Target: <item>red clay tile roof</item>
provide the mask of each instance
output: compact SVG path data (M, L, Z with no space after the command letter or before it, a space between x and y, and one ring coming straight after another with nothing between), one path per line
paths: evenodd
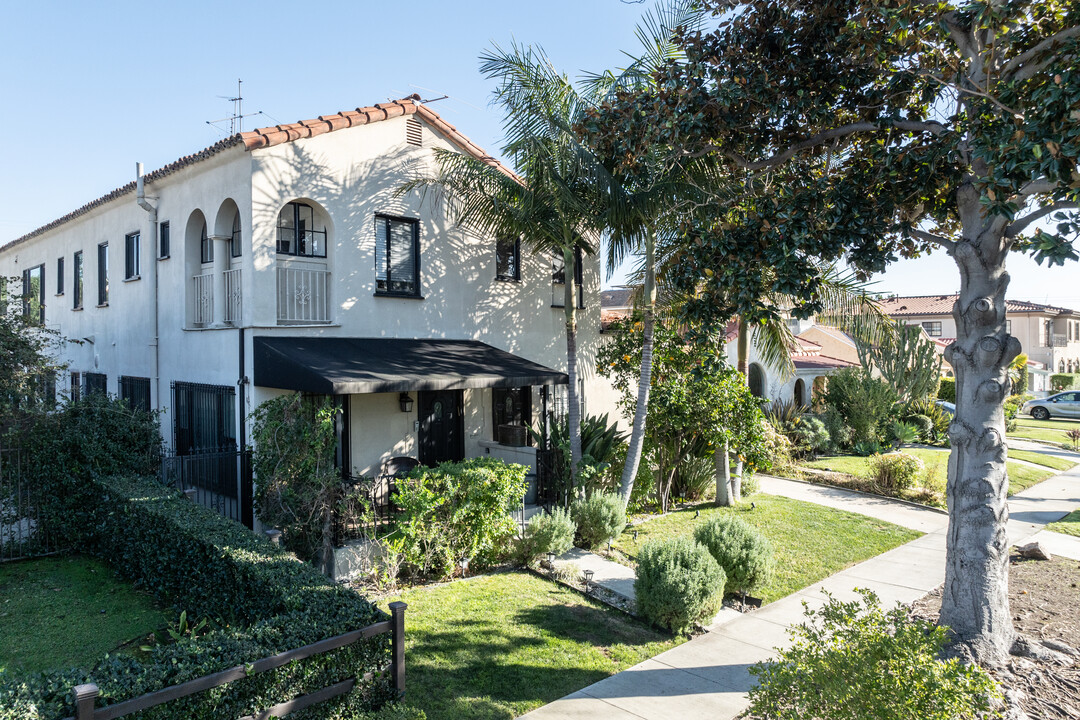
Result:
M417 115L466 153L498 169L510 177L517 179L516 175L434 112L419 102L420 96L415 94L402 99L299 122L258 129L233 135L191 155L185 156L165 166L144 175L144 182L148 184L165 177L185 167L198 163L235 146L242 146L248 151L269 147L350 127L369 124L406 115ZM89 203L0 247L0 251L4 251L51 230L119 197L135 191L136 183L132 181Z
M949 294L945 295L896 297L882 299L878 301L886 313L894 317L901 317L931 315L951 315L958 294ZM1064 314L1072 314L1076 311L1065 308L1025 301L1008 299L1005 304L1007 312L1021 313L1028 312L1039 312L1053 315Z
M797 369L822 369L851 367L857 364L842 359L818 355L812 356L793 356L792 361Z

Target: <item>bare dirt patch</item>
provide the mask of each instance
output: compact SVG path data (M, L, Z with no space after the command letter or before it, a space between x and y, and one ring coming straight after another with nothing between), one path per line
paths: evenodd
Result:
M1016 630L1030 640L1056 646L1080 649L1080 562L1062 558L1045 561L1025 559L1015 555L1010 558L1010 605ZM1007 668L990 671L1005 690L1013 697L1030 718L1044 718L1048 720L1073 720L1080 717L1080 657L1059 655L1057 660L1036 660L1018 657L1012 658ZM941 593L940 588L915 603L913 609L916 615L936 620L940 611Z

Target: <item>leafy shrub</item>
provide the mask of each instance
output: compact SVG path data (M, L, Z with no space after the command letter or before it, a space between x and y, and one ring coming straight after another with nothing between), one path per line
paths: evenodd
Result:
M909 407L909 414L927 416L933 424L932 434L928 437L923 437L924 441L937 445L948 446L948 429L952 418L942 407L932 400L927 399L913 403Z
M646 507L655 484L653 472L646 455L642 454L627 510L633 511ZM621 442L614 451L612 462L606 470L606 476L599 490L603 492L617 492L620 486L622 474L625 465L628 446L627 442Z
M727 579L726 586L728 590L745 593L766 583L771 576L774 566L774 554L770 543L763 535L743 519L733 515L720 515L697 527L694 532L694 539L706 548L724 571Z
M776 471L781 471L792 466L792 461L794 450L791 440L781 433L770 423L765 423L763 427L763 440L765 448L765 453L769 459L769 465Z
M526 489L526 468L522 465L508 464L494 458L478 458L459 462L442 463L435 468L418 467L406 478L398 480L394 500L399 510L397 525L402 542L402 563L414 573L428 577L446 578L452 575L459 560L463 558L476 559L481 563L497 561L514 534L516 526L509 511L515 504L519 506Z
M645 544L639 552L635 591L638 611L648 620L677 634L685 633L697 623L715 616L722 604L726 578L723 570L705 547L688 538L682 537L666 541L653 541Z
M875 441L869 442L860 442L855 444L852 449L854 455L866 457L871 455L880 454L882 448L879 442Z
M826 451L834 454L851 447L852 441L852 430L845 422L842 416L835 409L827 409L816 416L823 424L824 428L829 435L829 446Z
M743 478L741 488L741 493L744 500L749 497L756 494L760 491L760 481L757 475L753 473L746 473Z
M910 444L918 442L919 438L919 432L915 425L901 421L894 421L890 429L893 441L898 445Z
M956 659L939 660L939 654L948 641L948 629L911 616L901 605L885 612L873 592L862 590L863 600L843 603L833 598L820 610L807 610L807 621L792 628L795 644L774 659L750 668L758 683L749 690L750 711L754 716L785 720L816 718L823 720L899 720L906 717L924 720L952 720L993 715L993 702L1000 696L989 674L977 666L965 664Z
M1056 373L1051 375L1050 380L1051 390L1055 392L1062 391L1078 387L1080 387L1080 374L1072 373Z
M68 520L83 549L107 559L115 568L166 603L186 610L190 616L224 619L200 637L185 636L174 644L157 645L140 660L126 655L106 656L97 666L0 681L0 720L72 716L71 686L92 681L101 688L103 704L110 704L351 631L385 619L385 615L350 589L332 585L317 570L240 525L194 503L153 480L125 478L69 480L71 486L89 488L67 507ZM140 717L210 719L251 715L276 703L370 671L378 673L390 659L389 635L383 635L300 662L230 683L212 693L199 693L167 704ZM392 693L387 677L380 675L338 702L349 703L359 711L382 706Z
M902 452L872 455L868 462L869 477L884 494L896 494L914 487L925 467L923 461L916 457Z
M568 424L566 418L558 418L553 413L549 415L550 440L555 456L553 469L555 493L562 498L571 497L575 488L583 488L588 492L617 490L622 467L618 476L613 476L608 470L615 461L625 461L626 443L626 434L620 431L616 422L610 421L607 413L601 416L585 415L581 420L582 457L577 477L571 477L570 446ZM542 442L542 435L535 429L530 427L530 434L538 444Z
M549 513L541 513L533 517L528 524L521 546L523 564L529 564L550 552L560 555L572 548L576 526L569 513L565 509L556 507Z
M831 445L830 435L824 424L819 418L805 414L795 422L791 428L788 437L792 440L798 454L808 456L815 457L819 454L828 452Z
M1035 398L1033 394L1014 394L1005 399L1004 406L1005 416L1007 420L1011 420L1015 419L1024 403Z
M671 491L673 497L685 500L698 500L704 497L709 490L715 487L716 475L714 457L700 457L692 456L685 459L676 469Z
M577 532L585 549L593 549L599 547L622 532L626 525L626 514L621 499L616 494L597 493L584 500L578 499L572 504L571 513L577 527Z
M919 439L926 443L933 439L934 432L934 421L926 415L922 414L912 414L905 417L904 421L915 428Z
M852 441L856 443L879 441L898 400L898 396L891 386L861 368L844 368L830 376L824 396L827 406L837 412L852 431Z
M955 378L942 378L938 388L937 399L944 401L954 403L956 402L956 383Z

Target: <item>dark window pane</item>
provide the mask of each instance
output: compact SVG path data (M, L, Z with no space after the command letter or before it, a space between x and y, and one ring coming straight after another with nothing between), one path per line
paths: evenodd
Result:
M159 257L166 258L170 256L170 225L168 221L159 223Z
M57 271L56 276L57 294L62 295L64 292L65 282L65 261L63 257L57 259Z
M377 291L391 294L412 295L419 295L418 250L418 221L406 219L395 219L376 216L376 269Z
M140 276L140 251L141 239L139 233L133 233L125 236L125 279L131 279Z
M234 258L242 256L242 237L239 213L234 215L230 244L231 256Z
M504 238L496 240L496 275L498 279L515 280L520 280L520 238Z
M200 245L201 263L208 263L213 262L214 256L214 250L212 241L209 238L206 224L204 223L202 227L200 239Z
M109 289L108 264L108 243L103 243L98 246L98 305L104 305L108 303Z
M149 412L151 400L151 387L149 378L121 376L118 383L120 398L128 403L131 408Z
M176 454L183 455L201 452L234 451L236 447L235 434L235 387L173 382L174 446Z
M82 251L77 251L73 257L73 308L82 308L83 302L83 255Z

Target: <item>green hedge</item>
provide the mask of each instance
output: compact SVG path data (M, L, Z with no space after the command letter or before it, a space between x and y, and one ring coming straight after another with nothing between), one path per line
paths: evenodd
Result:
M1074 373L1054 373L1050 378L1051 391L1056 392L1080 387L1080 374Z
M82 479L65 499L69 527L76 528L82 549L101 555L116 569L190 617L207 617L223 620L222 627L198 638L156 647L141 660L129 655L109 655L90 671L70 670L19 678L0 678L0 720L61 718L72 715L71 687L93 681L101 690L100 707L370 625L387 616L351 590L331 584L320 573L241 526L185 499L182 495L146 478ZM383 705L393 693L388 676L377 672L390 661L390 634L377 637L131 716L138 718L200 718L240 717L350 677L376 672L376 681L360 685L350 696L326 706L354 714Z
M955 403L956 401L956 383L955 378L941 378L938 390L937 398L943 401Z

